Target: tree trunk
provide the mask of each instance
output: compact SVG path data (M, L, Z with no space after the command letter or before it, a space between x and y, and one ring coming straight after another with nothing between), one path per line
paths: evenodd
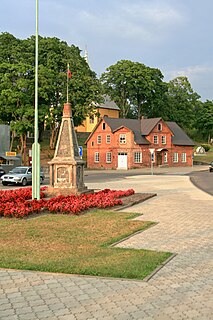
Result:
M59 125L58 127L54 126L54 128L51 128L50 139L50 149L53 150L54 150L56 145L59 129Z
M21 150L20 152L22 156L22 161L23 165L27 165L27 161L26 146L26 136L27 138L26 134L22 134L20 137L21 145Z

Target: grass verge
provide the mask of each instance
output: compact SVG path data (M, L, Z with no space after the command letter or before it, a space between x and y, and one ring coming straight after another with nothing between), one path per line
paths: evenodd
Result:
M203 154L198 154L194 155L194 161L202 162L208 164L212 161L213 161L213 147L211 147L211 148L207 153Z
M41 216L35 219L18 220L12 219L0 219L0 268L7 268L31 270L76 274L92 275L134 279L143 279L171 255L170 253L160 252L145 250L124 249L107 246L140 230L144 230L152 225L152 222L146 222L129 219L134 216L129 213L121 213L102 210L96 210L81 216L51 215Z

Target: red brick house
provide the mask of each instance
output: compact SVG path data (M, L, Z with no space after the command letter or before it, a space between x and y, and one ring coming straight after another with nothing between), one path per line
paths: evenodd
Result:
M140 119L128 119L103 117L86 140L87 148L87 168L98 169L102 168L107 169L127 169L151 166L151 162L156 166L191 166L193 162L193 149L194 143L178 125L174 122L164 122L162 118Z

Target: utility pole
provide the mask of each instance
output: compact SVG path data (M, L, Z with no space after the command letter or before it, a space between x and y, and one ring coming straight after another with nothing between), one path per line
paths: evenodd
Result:
M34 142L32 148L32 199L36 199L39 200L40 198L40 145L38 142L38 0L36 0L36 24L35 45L35 104L34 135Z

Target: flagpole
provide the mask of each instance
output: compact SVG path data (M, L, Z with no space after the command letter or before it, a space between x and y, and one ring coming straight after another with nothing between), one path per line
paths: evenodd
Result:
M69 102L68 99L69 101L68 92L68 79L69 79L68 75L69 63L67 66L67 103Z
M35 109L34 130L34 142L32 148L32 199L36 199L39 200L40 198L40 145L38 142L38 0L36 0L36 24L35 45Z

